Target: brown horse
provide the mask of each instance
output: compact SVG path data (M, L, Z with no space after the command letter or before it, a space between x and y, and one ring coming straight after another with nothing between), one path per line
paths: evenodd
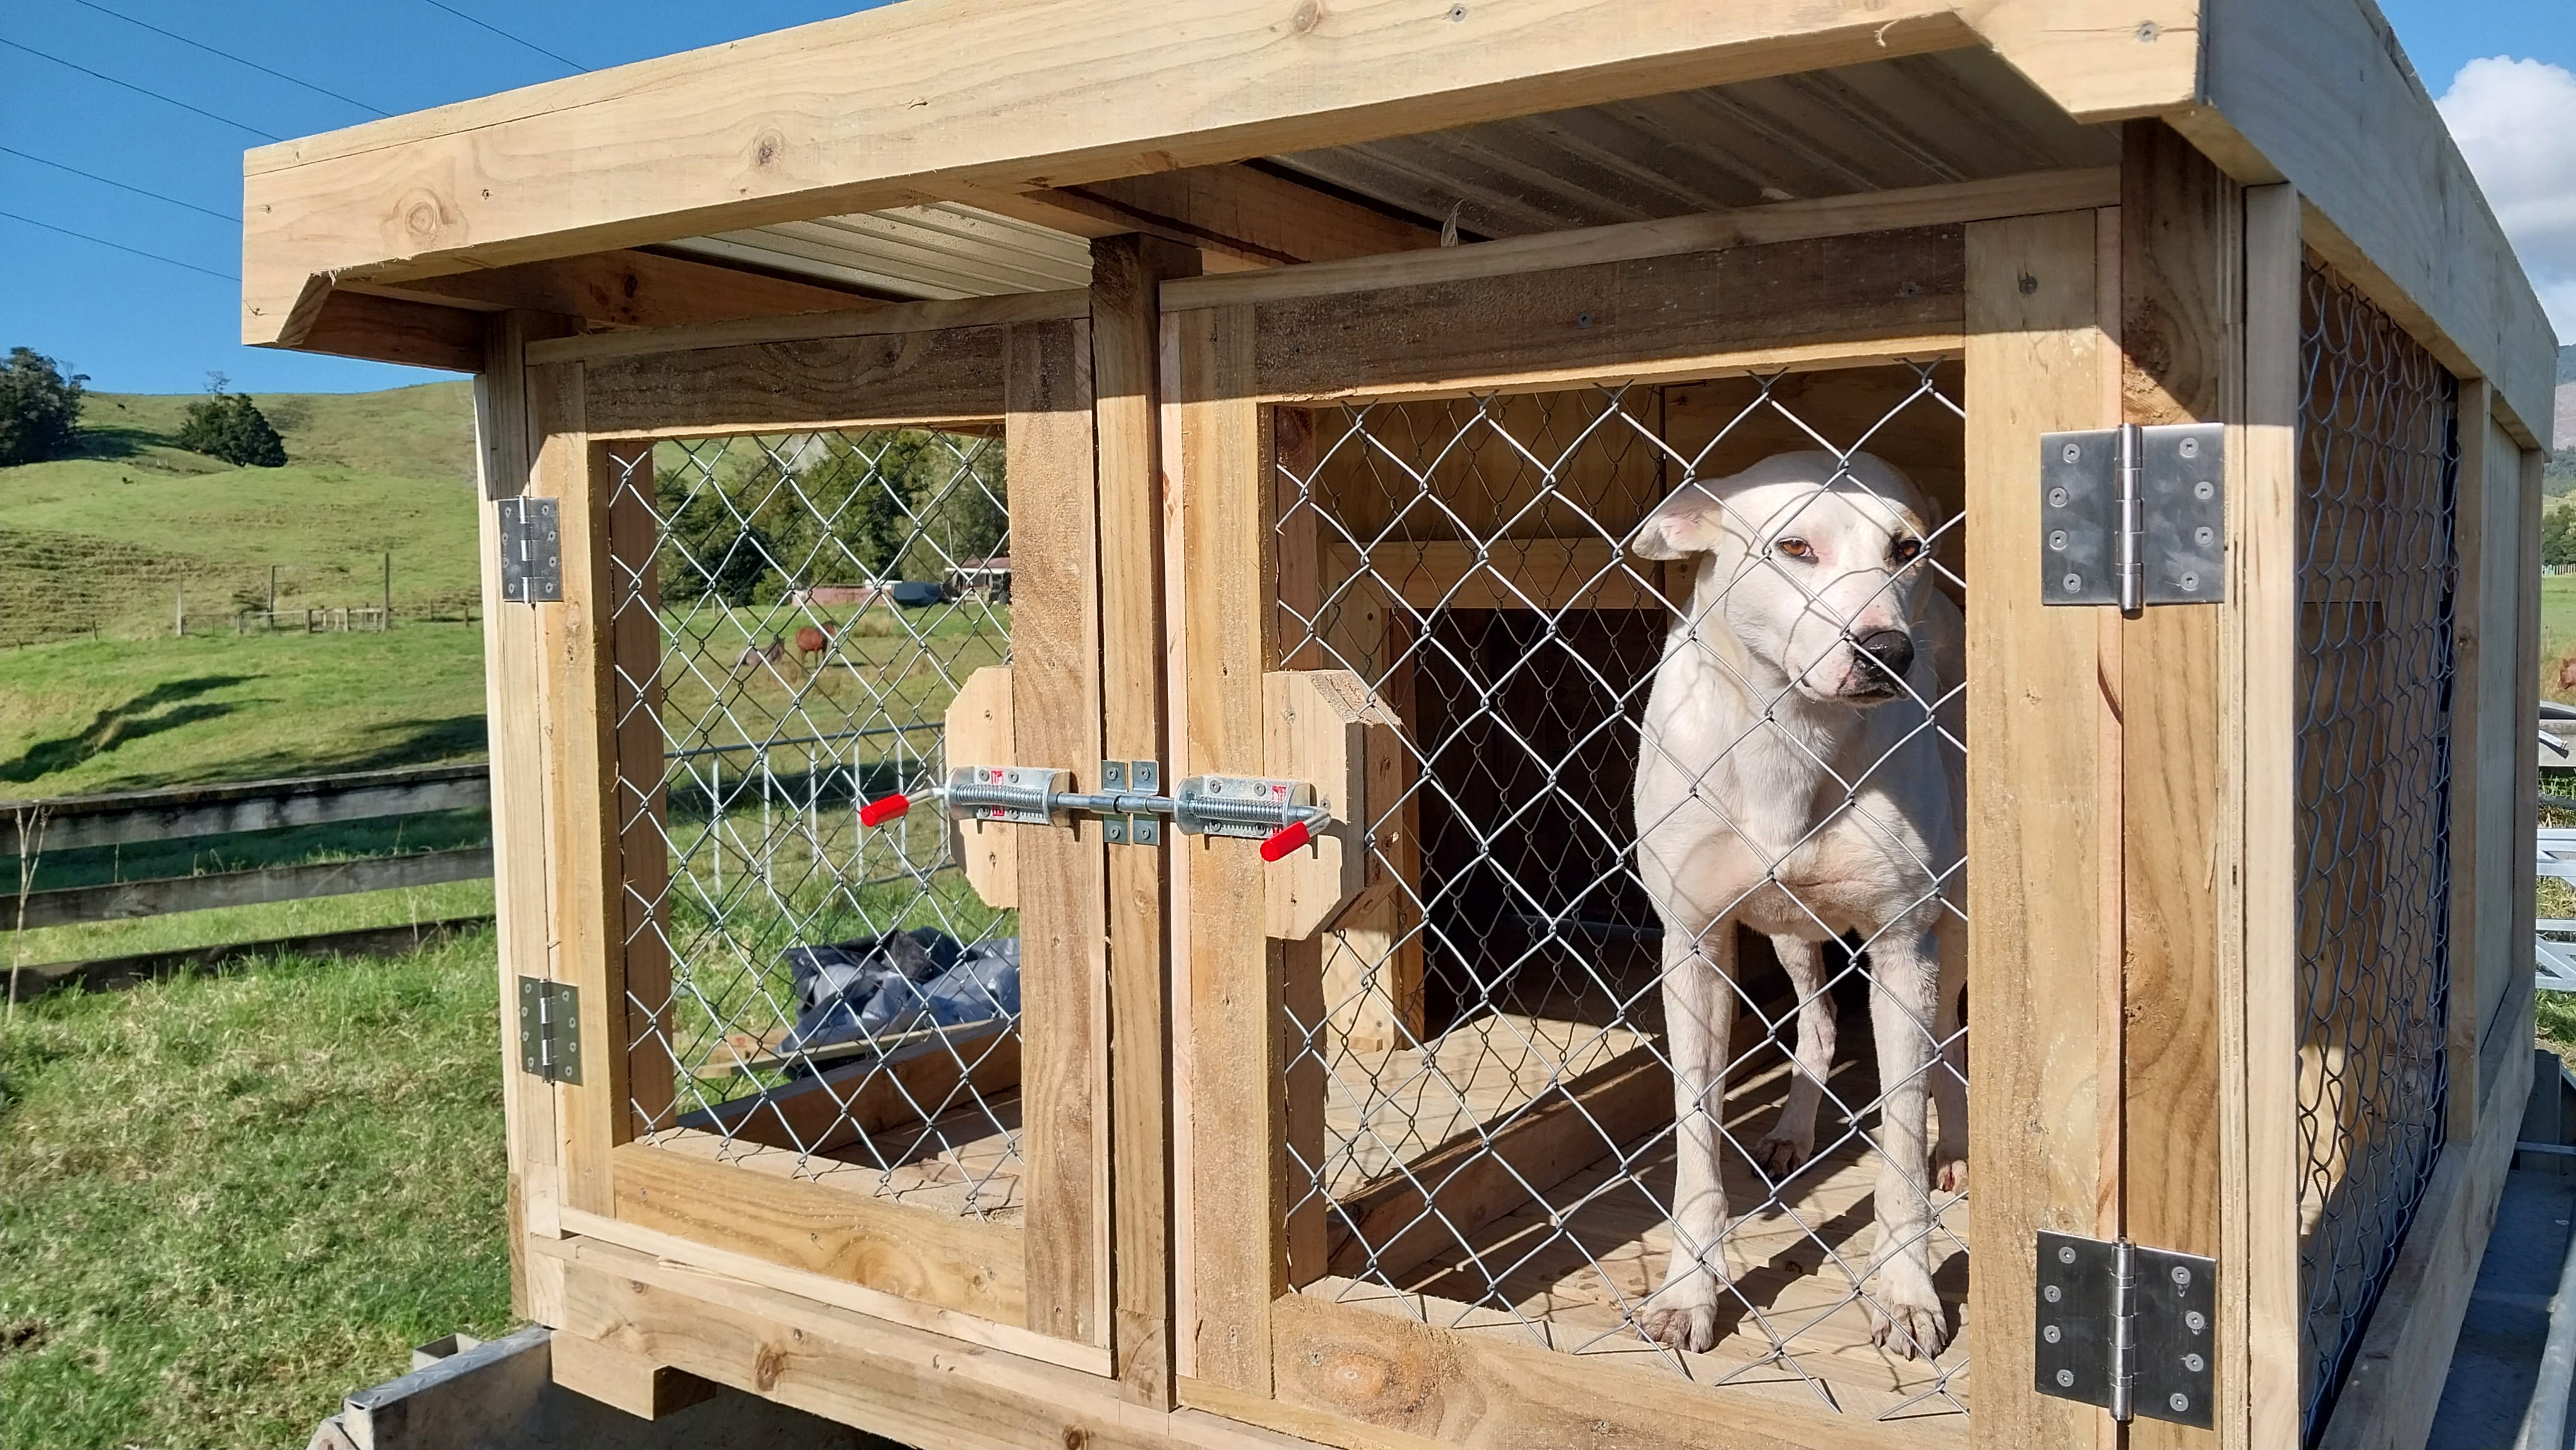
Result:
M2576 691L2576 648L2572 648L2557 661L2556 688L2562 694Z
M800 663L809 673L825 650L830 646L836 631L832 625L805 625L796 632L794 640Z

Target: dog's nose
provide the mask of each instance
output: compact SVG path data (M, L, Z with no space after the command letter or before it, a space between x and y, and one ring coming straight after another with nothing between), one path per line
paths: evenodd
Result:
M1855 642L1865 669L1886 675L1891 681L1902 680L1908 673L1915 656L1915 644L1907 632L1894 629L1882 629L1860 636Z

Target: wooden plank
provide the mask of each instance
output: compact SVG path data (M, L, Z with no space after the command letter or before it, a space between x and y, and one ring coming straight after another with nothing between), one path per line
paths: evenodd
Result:
M309 322L293 335L276 343L302 351L462 372L479 371L485 360L481 319L473 311L332 289L309 308Z
M1397 0L1354 0L1304 22L1248 0L1198 6L1178 29L1152 5L1119 6L1072 27L1055 11L994 10L949 1L909 10L872 11L259 149L246 156L244 340L273 342L312 278L359 274L388 281L914 203L959 185L993 191L1044 189L1363 141L1987 42L2078 120L2114 119L2198 102L2203 40L2195 8L2178 0L2141 6L2100 0L1960 10L1940 0L1896 0L1859 12L1774 0L1711 7L1672 0L1538 0L1506 10L1425 11ZM958 56L978 58L973 85L954 85Z
M0 803L0 856L21 853L16 812L23 808L41 808L44 822L42 848L50 851L309 825L490 806L489 767L482 762L408 767L225 784Z
M2531 1081L2533 1055L2518 1053L2482 1104L2474 1137L2445 1143L2394 1264L2390 1268L2351 1367L2318 1441L2319 1450L2407 1450L2424 1445L2449 1372L2453 1352L2503 1191Z
M1162 467L1159 428L1157 287L1164 278L1191 275L1200 266L1196 252L1148 237L1106 237L1093 245L1092 336L1099 527L1103 749L1109 759L1165 761ZM1173 1372L1172 1110L1171 1031L1165 940L1169 846L1129 846L1111 852L1107 863L1112 1217L1112 1321L1110 1341L1122 1392L1135 1404L1170 1409Z
M974 1030L959 1032L933 1030L926 1039L888 1050L883 1058L841 1065L769 1090L679 1116L678 1126L711 1131L789 1151L830 1154L855 1142L858 1136L927 1123L976 1097L989 1098L1021 1086L1021 1041L1019 1033L990 1024L962 1024ZM736 1065L728 1056L720 1064L730 1069ZM757 1071L753 1060L741 1065Z
M975 764L1008 764L1018 761L1012 726L1012 670L1005 664L978 669L960 687L943 719L944 758L952 769ZM1018 905L1016 827L1005 823L950 820L951 851L978 897L997 910Z
M520 496L529 488L533 450L522 359L528 340L561 330L563 322L540 314L509 312L484 320L485 366L474 382L479 484L477 502L492 812L499 1001L516 1002L518 978L547 979L551 970L545 819L545 759L534 710L503 703L533 701L542 683L535 608L508 605L501 596L496 501ZM562 1192L554 1087L518 1068L516 1031L507 1024L498 1032L508 1173L507 1212L514 1313L533 1317L550 1305L558 1273L548 1269L531 1281L525 1239L557 1235Z
M719 1387L707 1380L576 1333L558 1333L549 1342L552 1379L556 1385L644 1420L654 1420L714 1397Z
M1022 1237L1016 1231L969 1218L877 1201L863 1187L844 1189L799 1167L803 1155L738 1143L728 1146L716 1135L684 1131L615 1149L615 1199L607 1217L769 1263L1011 1325L1023 1321L1025 1299ZM864 1184L871 1174L852 1168L848 1176Z
M2425 86L2378 9L2335 0L2285 0L2235 13L2207 49L2206 106L2177 113L2173 121L2243 182L2290 181L2306 207L2306 240L2456 374L2491 379L2510 432L2526 448L2548 443L2555 379L2555 339L2523 270Z
M1264 933L1289 942L1312 939L1362 892L1367 872L1368 734L1396 724L1353 673L1343 670L1270 671L1263 679L1266 775L1312 784L1318 804L1333 813L1330 822L1311 830L1309 844L1269 865L1263 876ZM1319 1014L1296 1019L1312 1027L1322 1022Z
M643 1135L673 1123L677 1067L668 1045L676 1039L671 958L670 862L672 853L664 721L664 631L658 570L662 539L657 500L658 477L651 445L631 442L604 446L592 462L604 498L607 656L605 663L613 744L608 825L617 837L618 874L608 883L619 934L610 944L622 967L626 1043L643 1045L628 1052L628 1136Z
M2481 886L2492 869L2496 886L2510 873L2500 849L2509 839L2502 823L2480 828L2488 812L2518 813L2510 792L2511 741L2493 729L2514 689L2511 674L2487 681L2495 662L2481 648L2489 616L2511 620L2511 590L2495 587L2499 565L2510 575L2510 540L2490 554L2490 521L2519 502L2512 489L2492 501L2488 482L2496 443L2518 463L2519 450L2492 425L2493 387L2485 378L2459 380L2455 432L2459 451L2453 501L2453 543L2457 564L2453 595L2448 848L2450 877L2446 929L2449 980L2447 989L2445 1139L2473 1138L2482 1093L2479 1052L2489 996L2500 986L2498 968L2483 959L2503 948L2495 933L2512 929L2509 920L2489 925L2480 911ZM2498 787L2491 797L2485 788L2491 776ZM2511 639L2510 624L2498 637Z
M1399 252L1200 278L1168 284L1162 298L1165 309L1257 304L1597 265L1745 246L1943 225L2101 206L2117 202L2117 167L2052 172L1765 204L1731 211L1548 232L1418 252Z
M1335 541L1322 550L1328 577L1340 580L1366 569L1413 609L1640 609L1669 607L1662 593L1630 567L1612 541L1599 538L1509 538L1482 544L1467 541L1387 542L1361 548Z
M2532 536L2522 533L2522 452L2489 413L2484 419L2483 472L2470 472L2474 452L2466 447L2478 422L2464 379L2460 421L2463 444L2460 497L2464 519L2473 481L2483 519L2475 592L2464 575L2458 598L2486 644L2479 654L2480 692L2485 705L2477 734L2454 747L2454 790L2476 795L2481 825L2473 835L2453 834L2454 872L2468 872L2476 883L2471 899L2479 935L2474 992L2454 987L2453 1002L2475 1002L2479 1083L2496 1075L2487 1050L2516 994L2516 971L2530 977L2531 895L2514 893L2519 857L2532 854L2520 832L2524 802L2537 784L2517 771L2523 735L2531 733L2526 697L2537 687L2521 678L2533 671L2538 649L2519 650L2521 614Z
M1601 1158L1610 1147L1642 1136L1671 1113L1671 1073L1654 1048L1641 1045L1570 1080L1504 1123L1484 1126L1404 1165L1404 1171L1337 1203L1329 1252L1330 1273L1382 1277L1392 1282L1490 1221L1528 1208L1533 1194L1542 1194Z
M919 1445L1054 1450L1076 1445L1086 1450L1289 1450L1294 1440L1202 1414L1173 1415L1123 1400L1113 1382L1092 1373L1011 1353L591 1240L566 1246L566 1330L824 1417Z
M2117 797L2117 739L2100 675L2100 624L2093 612L2045 607L2025 549L2039 531L2038 434L2104 425L2105 340L2097 281L2096 213L2075 213L1973 224L1967 230L1966 479L1968 603L1968 800L1969 1035L1976 1045L1970 1128L1971 1241L2005 1247L1980 1257L1970 1281L1970 1362L1997 1368L1980 1378L1971 1435L1978 1446L2087 1445L2111 1422L2095 1408L2036 1394L2021 1367L2032 1364L2034 1281L2030 1256L2010 1251L2044 1229L2093 1235L2106 1183L2099 1155L2099 1120L2117 1085L2100 1079L2100 985L2105 805Z
M591 427L600 436L654 437L940 423L1000 417L1008 404L1004 392L1006 327L981 327L924 333L875 335L753 344L612 359L587 365Z
M1853 236L1835 236L1263 304L1254 311L1253 388L1270 400L1455 393L1483 386L1645 379L1762 366L1806 366L1930 356L1955 350L1962 325L1959 228L1935 227Z
M2145 609L2123 625L2123 868L2125 923L2122 1204L2126 1235L2139 1243L2215 1257L2222 1253L2221 1164L2221 1001L2235 954L2223 949L2225 886L2236 866L2218 853L2239 846L2222 822L2238 766L2222 757L2222 607L2185 605ZM2132 122L2124 129L2122 223L2124 422L2238 421L2243 411L2243 212L2237 186L2161 122ZM2214 1432L2142 1419L2129 1427L2130 1448L2215 1444ZM2222 1318L2222 1342L2241 1332Z
M1603 1450L1637 1445L1762 1450L1772 1447L1874 1447L1913 1450L1955 1442L1957 1423L1927 1416L1879 1422L1867 1414L1826 1410L1805 1390L1775 1397L1749 1385L1714 1389L1676 1374L1659 1358L1635 1365L1421 1323L1404 1313L1301 1294L1282 1297L1272 1308L1275 1374L1281 1403L1465 1450Z
M604 1213L610 1200L609 1149L631 1136L633 1092L624 944L623 844L617 822L619 779L616 730L614 627L615 570L609 541L611 488L605 451L595 449L585 429L582 369L576 364L527 369L531 429L537 438L531 492L558 499L564 595L560 605L536 608L541 677L535 698L544 763L551 977L578 987L577 1029L588 1048L582 1083L558 1085L557 1106L566 1204Z
M1098 825L1014 827L1022 971L1023 1099L1030 1107L1023 1129L1028 1328L1103 1345L1108 1335L1108 1053L1105 864ZM1070 768L1077 791L1101 789L1100 631L1091 348L1088 321L1015 324L1008 331L1008 418L1013 577L1011 718L1016 759Z
M695 259L633 250L618 250L456 273L399 284L353 283L349 290L451 308L462 307L483 311L523 309L576 318L593 325L620 328L664 327L750 317L878 308L886 302L823 284L787 279Z
M1120 227L1257 261L1264 267L1437 247L1438 230L1379 212L1282 175L1242 165L1220 165L1113 178L1039 193L1048 205L1086 213Z
M493 852L488 846L57 889L29 893L11 907L10 921L26 929L100 921L140 918L182 912L489 878L493 871Z
M1191 1316L1181 1327L1194 1339L1194 1375L1248 1391L1267 1392L1270 1372L1267 1305L1285 1288L1284 1064L1281 1037L1283 958L1260 929L1261 866L1254 841L1198 836L1178 848L1189 878L1179 973L1188 977L1191 1141ZM1167 535L1182 577L1174 601L1185 642L1178 689L1185 693L1176 774L1259 774L1265 746L1260 681L1268 662L1272 601L1266 443L1259 407L1249 396L1253 318L1247 309L1207 309L1168 318L1177 339L1179 521Z
M2250 187L2244 195L2246 268L2245 412L2228 442L2231 557L2227 629L2237 658L2227 671L2240 701L2230 736L2241 738L2242 904L2240 1000L2222 1004L2222 1031L2233 1051L2221 1070L2227 1170L2219 1374L2222 1444L2257 1446L2296 1444L2300 1430L2302 1288L2299 1263L2298 1049L2302 1003L2299 985L2297 736L2301 717L2298 432L2301 405L2300 322L2302 277L2299 209L2291 187ZM2245 1309L2233 1314L2224 1304L2240 1298Z
M2522 665L2516 678L2514 748L2515 823L2511 850L2508 901L2515 924L2501 968L2506 975L2504 993L2491 1012L2483 1055L2482 1077L2499 1077L2507 1068L2506 1055L2521 1056L2531 1044L2536 1004L2533 972L2536 967L2530 916L2536 909L2536 854L2521 844L2534 839L2537 828L2538 752L2536 732L2525 724L2537 718L2538 670L2526 667L2538 658L2540 646L2542 475L2549 455L2540 449L2525 449L2520 460L2518 528L2514 535L2518 579L2515 660Z
M756 344L861 337L893 337L963 328L1075 319L1086 316L1086 293L1078 289L977 298L884 304L829 313L741 319L542 340L529 345L529 363L593 361Z

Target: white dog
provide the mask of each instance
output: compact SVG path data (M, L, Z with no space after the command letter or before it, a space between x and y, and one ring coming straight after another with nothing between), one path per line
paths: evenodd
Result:
M1926 1081L1940 1095L1938 1176L1945 1191L1965 1187L1965 1060L1957 1019L1965 934L1944 903L1962 902L1963 770L1939 730L1961 737L1955 694L1965 659L1960 612L1930 577L1924 502L1901 472L1870 454L1778 454L1731 478L1687 483L1652 511L1631 546L1645 558L1697 560L1689 616L1674 625L1651 690L1635 786L1640 868L1663 921L1663 1001L1676 1084L1677 1160L1669 1270L1642 1319L1652 1338L1697 1352L1713 1344L1725 1266L1719 1241L1730 1215L1719 1166L1736 999L1736 925L1767 934L1799 994L1797 1065L1778 1123L1752 1155L1776 1183L1812 1154L1820 1089L1834 1062L1834 1023L1820 947L1850 931L1867 943L1881 1097L1874 1281L1864 1292L1875 1340L1898 1354L1931 1358L1947 1344L1948 1326L1929 1273Z

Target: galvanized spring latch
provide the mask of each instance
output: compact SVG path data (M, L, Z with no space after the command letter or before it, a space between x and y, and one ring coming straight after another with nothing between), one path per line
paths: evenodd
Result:
M2207 1257L2143 1247L2124 1239L2104 1241L2042 1230L2037 1236L2035 1386L2041 1394L2102 1406L2120 1423L2139 1416L2205 1427L2213 1426L2215 1264Z
M1104 761L1101 792L1074 792L1071 771L1046 767L969 765L951 769L945 782L928 790L950 819L1057 825L1081 814L1104 818L1104 837L1113 843L1152 845L1160 841L1159 819L1167 815L1182 834L1261 839L1263 860L1275 862L1311 843L1313 831L1332 820L1331 810L1315 802L1313 787L1306 782L1208 774L1183 779L1174 795L1159 794L1160 766L1152 761ZM899 792L870 802L859 814L862 825L880 825L909 813L913 799Z

